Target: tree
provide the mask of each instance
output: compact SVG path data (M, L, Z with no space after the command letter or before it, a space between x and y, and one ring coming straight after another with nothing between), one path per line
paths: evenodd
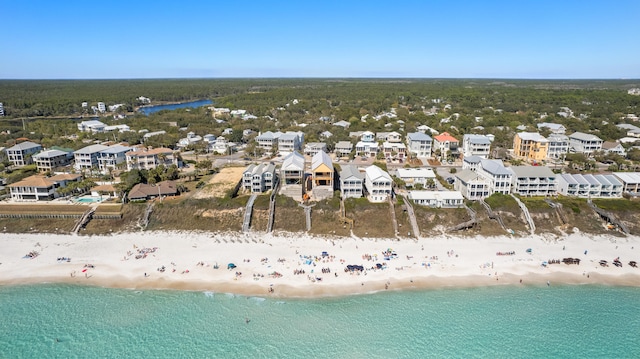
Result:
M209 160L200 160L202 161L198 161L195 165L196 171L196 176L198 175L197 171L200 169L206 170L207 172L211 170L212 166L212 162Z

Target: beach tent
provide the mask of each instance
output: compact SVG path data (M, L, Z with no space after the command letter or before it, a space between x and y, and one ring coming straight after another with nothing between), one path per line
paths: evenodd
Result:
M227 267L229 270L232 269L236 268L236 265L233 263L229 263Z

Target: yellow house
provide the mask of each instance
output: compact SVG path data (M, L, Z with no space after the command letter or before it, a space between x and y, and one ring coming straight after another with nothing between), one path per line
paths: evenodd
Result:
M548 140L537 132L523 132L515 134L513 148L515 157L531 162L542 162L547 158L548 148Z

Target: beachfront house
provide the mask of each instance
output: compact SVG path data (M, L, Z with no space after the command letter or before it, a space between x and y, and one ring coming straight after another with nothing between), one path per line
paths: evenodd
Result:
M637 196L640 192L640 172L614 172L613 174L620 183L621 181L623 188L623 192L627 193L631 193L632 195Z
M164 148L160 147L160 148L136 150L132 150L125 153L125 155L127 170L130 171L134 169L139 170L147 170L154 169L160 165L169 166L174 165L181 167L182 163L176 153L172 150L168 148Z
M543 136L536 132L521 132L515 134L513 144L514 156L519 159L534 163L540 163L548 158L548 140Z
M302 198L305 167L305 157L296 151L294 151L284 158L280 171L280 194L299 200Z
M462 165L462 169L465 170L467 169L476 172L478 167L480 166L480 163L483 158L478 156L466 156L463 158Z
M30 176L19 181L8 185L10 191L11 199L14 201L50 201L56 198L60 197L58 190L67 186L68 183L73 182L80 182L83 177L79 174L60 174L54 176L48 177L37 175Z
M377 203L383 202L393 196L392 187L393 182L390 175L379 167L372 164L365 169L365 186L367 198L370 202Z
M618 180L615 175L569 174L561 174L557 176L558 182L558 192L563 195L584 198L621 198L623 191L623 183Z
M363 194L364 174L360 172L356 166L348 165L343 165L339 175L340 179L340 186L341 198L360 198Z
M326 143L320 142L311 142L313 143L309 143L305 144L304 151L305 155L312 156L316 154L321 151L326 152L327 152L327 147Z
M490 196L490 182L485 178L476 172L469 169L465 169L455 175L454 189L460 192L463 196L469 200L478 200Z
M252 164L247 167L243 173L242 180L243 182L242 186L244 190L254 193L260 193L272 190L275 183L276 173L274 163L262 163L260 164Z
M461 208L464 204L464 198L461 192L457 191L419 191L413 190L408 192L408 199L417 205L426 206L433 208Z
M488 158L490 153L490 146L494 139L493 135L466 134L465 134L463 137L462 151L464 157L471 156L478 156L482 158Z
M330 198L333 196L334 184L334 168L331 159L328 154L322 151L312 157L311 166L312 187L312 191L314 199L319 200L326 198Z
M415 132L407 134L407 146L409 153L415 156L420 157L427 157L431 156L432 148L432 138L424 133L420 132Z
M24 166L34 163L33 156L34 155L42 150L42 145L29 141L24 141L6 149L6 153L8 161L12 163L13 166L20 167Z
M513 173L506 168L504 166L501 160L496 160L482 159L477 170L478 175L484 177L489 183L489 188L490 194L496 193L505 194L505 195L510 193Z
M127 195L127 198L131 201L144 201L160 197L175 196L179 194L177 187L175 182L171 181L164 181L156 183L155 185L141 183L134 185Z
M62 167L69 166L73 157L72 153L54 149L43 151L32 156L33 160L36 164L38 171L44 172L51 171Z
M79 171L90 170L94 168L98 168L98 159L100 152L110 147L104 145L98 144L87 146L76 151L74 151L74 168Z
M117 144L109 147L99 152L97 157L98 165L99 170L104 174L108 173L112 170L114 170L122 165L123 167L126 166L126 153L130 151L131 147L126 146Z
M396 176L400 179L405 183L406 187L414 187L418 185L424 188L432 186L435 186L436 176L432 168L398 168Z
M507 169L513 173L512 180L512 193L525 197L538 196L546 197L555 195L557 192L557 187L556 174L549 168L545 166L512 166Z
M570 146L570 151L577 153L582 153L588 155L590 155L597 151L602 150L602 145L604 141L598 137L594 135L580 132L575 132L569 136Z

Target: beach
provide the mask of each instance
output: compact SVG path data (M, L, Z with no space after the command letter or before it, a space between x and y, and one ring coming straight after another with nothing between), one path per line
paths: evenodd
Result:
M476 287L502 285L547 286L566 284L594 284L624 286L640 286L640 268L633 268L627 263L640 260L640 237L591 236L575 233L561 239L536 235L527 237L476 237L442 236L418 239L323 238L300 233L280 233L275 235L259 233L162 232L123 233L107 236L90 236L35 234L0 234L0 286L43 283L67 283L111 288L188 290L283 298L341 296L385 291L458 287ZM562 264L563 258L579 258L580 264ZM621 267L612 265L615 258L620 258ZM607 260L608 266L601 266L600 260Z

